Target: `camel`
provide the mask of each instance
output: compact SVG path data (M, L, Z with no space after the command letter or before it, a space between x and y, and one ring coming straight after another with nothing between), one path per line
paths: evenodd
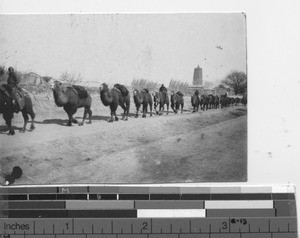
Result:
M200 100L199 96L199 92L197 89L193 95L192 95L191 99L191 103L193 107L193 112L198 112L199 108Z
M211 94L210 94L206 97L208 97L208 108L210 109L214 109L215 107L215 96Z
M181 113L183 113L184 101L183 95L179 90L176 94L174 91L171 91L171 107L175 113L176 115L179 109L180 106L181 108Z
M104 106L109 106L111 111L111 118L107 121L109 122L113 122L113 117L115 117L115 121L118 121L118 118L116 114L116 111L119 105L121 106L124 111L124 113L122 119L123 120L127 121L130 107L130 96L129 92L126 87L120 84L115 84L113 88L110 90L108 89L108 85L104 83L100 86L100 98Z
M0 113L2 113L7 126L8 126L9 130L8 136L9 135L14 135L15 133L11 123L15 110L14 112L13 100L11 97L10 93L12 89L9 85L5 84L3 84L0 88ZM33 110L33 107L31 98L28 93L23 90L22 89L21 95L22 93L22 102L23 106L21 110L23 118L24 118L24 123L22 128L19 132L24 132L26 131L26 127L29 119L28 114L29 114L31 118L31 122L30 131L34 130L35 128L34 122L35 116L35 114Z
M208 110L209 103L209 99L208 96L204 95L202 95L200 99L200 104L201 110L205 111L203 110Z
M142 117L146 118L147 108L149 104L150 112L150 116L152 116L152 107L153 103L151 94L150 94L148 89L144 89L140 91L142 92L137 91L139 90L134 90L133 92L133 96L137 111L136 112L136 119L138 116L138 112L140 108L141 105L143 105L143 109L142 107L143 114Z
M90 95L86 90L84 87L76 85L71 85L59 82L60 81L55 81L51 86L53 93L55 104L59 107L63 107L65 111L68 115L68 121L67 126L72 126L72 122L77 123L77 120L73 118L73 116L76 112L78 108L80 108L84 107L84 113L82 122L77 124L81 126L85 124L84 123L86 119L87 114L89 114L89 121L86 123L90 124L92 123L91 118L92 120L92 112L90 108L91 108L92 99Z
M226 96L228 95L221 95L220 100L220 102L221 108L228 107L230 107L231 102L231 98L229 97Z
M161 115L163 115L164 110L164 106L166 103L167 107L167 114L168 116L169 104L169 98L167 92L168 91L164 91L160 92L156 92L154 95L154 104L156 112L156 114ZM159 106L159 111L157 111L157 106Z

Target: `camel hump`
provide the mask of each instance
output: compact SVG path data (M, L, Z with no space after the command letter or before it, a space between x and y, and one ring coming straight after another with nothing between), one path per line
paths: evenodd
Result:
M141 90L144 91L142 92L149 93L149 89L145 88Z
M183 95L179 90L176 94L180 96L181 97L183 97Z
M74 88L77 93L80 99L81 98L86 98L88 97L88 93L85 87L78 85L73 85L72 84L73 90Z
M129 95L129 92L127 88L123 85L119 84L115 84L114 87L119 90L124 97Z

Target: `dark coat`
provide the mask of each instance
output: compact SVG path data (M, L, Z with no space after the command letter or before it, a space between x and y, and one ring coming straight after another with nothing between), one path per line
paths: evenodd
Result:
M20 82L19 76L18 78L14 72L10 72L7 80L7 84L12 87L17 87Z
M167 90L165 86L163 85L162 85L159 90L159 92L167 92Z

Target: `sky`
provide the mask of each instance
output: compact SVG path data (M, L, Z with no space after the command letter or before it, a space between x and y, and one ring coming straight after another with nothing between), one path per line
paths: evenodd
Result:
M49 76L59 79L60 75L65 72L76 75L80 74L83 80L87 82L92 81L100 84L104 82L130 84L133 79L146 79L168 85L171 79L192 83L194 69L198 64L203 70L203 81L217 82L222 79L232 70L247 71L246 46L246 16L242 13L186 13L184 14L66 14L62 15L50 14L0 15L0 64L7 67L12 66L20 71L37 73L43 76Z

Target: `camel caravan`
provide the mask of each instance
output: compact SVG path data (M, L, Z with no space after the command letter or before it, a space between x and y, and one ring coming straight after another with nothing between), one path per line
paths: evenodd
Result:
M92 124L92 112L91 108L92 102L92 97L85 87L77 85L72 85L58 81L55 81L50 85L53 92L53 98L55 103L58 107L62 107L68 116L67 126L72 126L72 122L81 126L85 123ZM15 134L12 124L13 113L21 112L24 119L24 123L21 132L25 132L27 124L29 119L28 114L31 118L31 131L35 129L34 121L35 117L32 101L28 92L19 86L19 81L16 76L12 67L8 70L9 74L7 84L0 85L0 113L2 113L9 130L8 136ZM177 114L179 110L183 114L184 102L184 96L182 92L177 92L171 91L169 97L167 88L162 84L158 92L150 93L147 88L141 90L133 89L133 99L136 109L135 117L138 118L140 109L142 112L142 117L145 118L149 107L150 116L152 116L153 106L156 115L163 115L166 105L166 113L168 116L170 103L174 113ZM116 112L119 105L124 110L122 120L127 121L130 109L130 92L124 85L116 84L110 90L107 84L104 83L99 86L100 99L103 105L110 108L110 117L107 122L119 121ZM242 104L246 106L247 102L246 97L241 98L233 98L226 95L217 96L215 95L201 95L197 89L191 97L191 105L193 108L192 112L204 111L210 109L222 108ZM82 121L78 123L74 116L78 108L84 108L84 112Z

